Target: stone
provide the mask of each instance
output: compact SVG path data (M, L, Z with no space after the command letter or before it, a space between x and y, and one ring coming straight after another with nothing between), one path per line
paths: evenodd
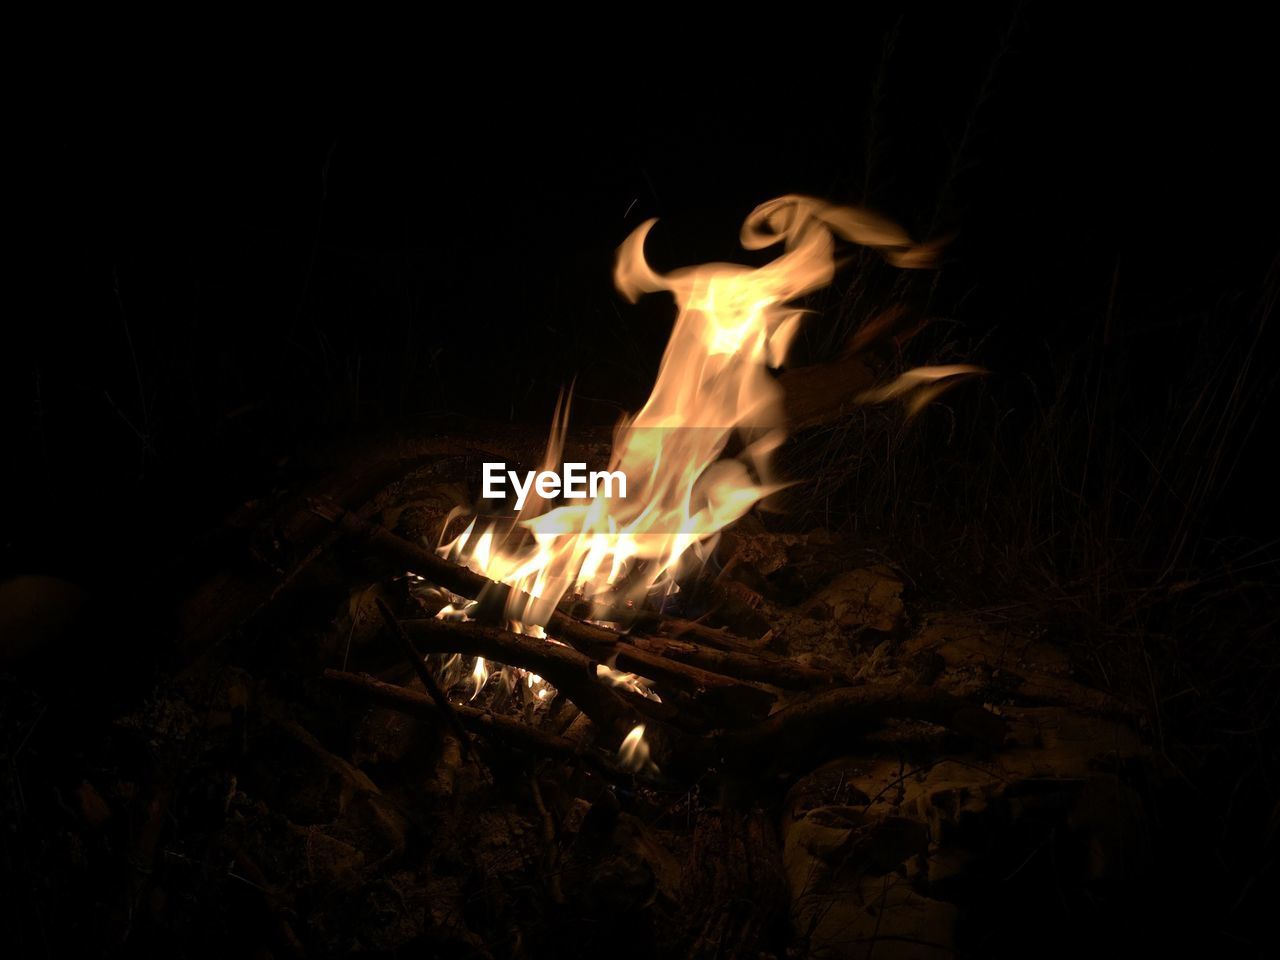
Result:
M902 625L905 608L902 596L904 585L896 573L886 566L878 565L873 567L855 569L839 575L813 598L812 604L825 608L831 619L847 630L869 631L886 634L897 633Z

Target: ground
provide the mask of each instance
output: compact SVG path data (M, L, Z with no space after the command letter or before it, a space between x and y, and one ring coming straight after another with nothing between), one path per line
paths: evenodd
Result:
M110 953L302 955L579 956L921 956L1051 954L1100 942L1149 943L1161 891L1161 796L1176 773L1157 756L1143 707L1086 680L1068 634L1047 623L920 592L884 552L821 528L779 535L752 519L727 534L717 554L719 594L689 589L687 604L722 597L697 615L771 654L831 673L853 689L924 688L953 695L1000 723L996 742L891 707L869 722L814 731L794 750L676 775L610 778L583 761L547 758L480 735L468 760L445 724L375 703L323 679L326 667L417 686L374 607L379 597L408 617L421 612L422 585L338 535L307 506L324 493L410 540L437 535L446 512L466 495L475 447L526 461L534 440L501 430L464 450L449 434L382 441L338 468L227 519L239 528L239 547L192 581L176 605L166 656L132 700L107 702L90 724L83 701L44 687L29 667L85 626L66 585L51 579L5 595L13 668L7 702L9 861L20 881L11 929L29 945L101 944ZM574 739L610 761L613 747L595 742L584 716L516 704L493 682L477 704ZM775 714L813 695L779 690Z

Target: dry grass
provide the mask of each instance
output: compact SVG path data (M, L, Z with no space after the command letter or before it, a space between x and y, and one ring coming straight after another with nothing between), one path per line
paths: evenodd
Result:
M1275 630L1280 601L1280 551L1262 478L1254 476L1280 379L1263 358L1275 354L1269 325L1280 286L1280 270L1274 264L1257 300L1224 316L1207 315L1160 334L1179 343L1110 342L1110 315L1103 318L1098 336L1056 366L1048 389L1005 369L954 391L913 421L888 407L864 408L854 418L796 440L790 469L809 480L802 489L807 521L847 533L900 562L928 600L966 603L1005 619L1039 624L1067 645L1089 680L1142 707L1149 721L1152 741L1183 791L1157 804L1180 835L1171 842L1203 851L1185 858L1197 881L1211 881L1222 893L1212 898L1223 931L1239 928L1276 862L1280 814L1280 738L1275 737L1280 689L1280 648ZM959 326L938 324L910 347L912 364L984 359L982 344L967 342ZM866 316L868 293L847 290L834 344Z

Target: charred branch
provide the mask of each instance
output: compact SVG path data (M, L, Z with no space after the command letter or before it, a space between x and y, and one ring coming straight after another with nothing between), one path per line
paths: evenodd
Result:
M561 691L606 732L619 740L639 722L639 714L611 688L597 679L595 661L572 648L472 622L458 623L432 619L403 621L405 632L429 652L452 653L481 657L533 672Z
M491 738L515 748L558 759L573 759L583 753L579 745L571 739L541 730L518 718L502 716L462 704L453 704L453 709L461 725L470 732ZM323 678L372 703L438 724L445 722L441 711L432 698L413 689L381 681L369 675L326 669Z
M411 571L457 594L474 598L492 581L482 575L437 556L434 552L398 536L381 526L370 522L328 500L318 499L311 502L312 512L334 524L342 533L354 541L361 543L382 557L401 566L404 570Z
M765 763L790 765L819 762L828 754L838 754L851 740L891 720L920 720L935 724L995 746L1003 741L1006 724L1000 717L972 703L930 687L870 684L826 692L795 704L752 727L724 734L714 739L715 749L730 765L749 768Z
M759 717L767 713L775 697L753 683L764 682L798 689L829 684L832 680L823 672L748 650L704 649L700 644L670 640L643 640L580 620L558 609L546 625L547 634L607 665L665 683L709 705L715 704L740 714ZM330 503L315 503L314 510L334 523L343 531L388 559L460 595L477 599L485 590L503 586ZM581 604L569 598L563 606L580 609ZM593 613L603 616L608 612L596 605ZM730 646L727 636L718 638L722 646Z
M665 638L631 637L630 642L646 652L720 674L791 689L808 689L829 686L841 679L830 672L803 665L790 659L752 652L735 652L707 647L683 639Z
M765 639L750 641L737 636L724 629L711 627L703 623L663 615L659 620L659 631L661 635L732 653L760 654L765 644Z
M457 716L455 709L428 668L423 658L391 610L382 599L378 598L375 602L387 628L414 670L420 681L456 734L464 757L470 758L470 746L469 739Z
M595 684L595 664L600 664L638 675L690 698L698 706L722 711L728 720L766 716L775 696L759 686L660 655L611 630L583 623L558 613L552 617L546 631L565 646L521 636L476 623L452 623L436 620L410 620L403 623L410 636L455 652L480 656L534 671L562 690L590 715L592 710L580 702L577 686L585 672ZM559 681L547 670L568 671L568 685ZM449 645L457 637L464 646ZM508 658L517 656L523 658L521 663Z

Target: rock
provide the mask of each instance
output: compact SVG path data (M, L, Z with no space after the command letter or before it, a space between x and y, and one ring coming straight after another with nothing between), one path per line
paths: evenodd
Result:
M1072 665L1067 653L1036 630L1014 630L1002 625L993 625L963 614L951 613L929 617L920 631L903 643L900 654L904 676L932 674L945 689L962 697L982 696L990 701L1064 705L1082 713L1124 718L1131 717L1135 711L1111 694L1084 685L1072 679Z
M904 586L898 576L888 567L880 565L874 567L854 569L838 576L815 596L809 609L822 610L821 618L829 617L846 630L864 630L887 634L897 633L901 626L905 608L902 597Z
M975 618L961 614L931 615L919 632L903 643L903 657L927 653L941 658L949 672L1009 670L1020 673L1031 673L1056 677L1065 677L1071 674L1071 664L1064 651L1033 632L1018 632L1004 627L987 624Z
M791 892L791 925L807 944L807 956L821 958L894 957L951 957L954 953L957 907L925 896L912 887L927 856L929 841L927 826L911 817L873 816L856 807L819 807L794 820L785 834L784 861Z
M1057 707L1003 708L1009 731L1005 747L993 756L908 760L899 755L840 758L799 779L786 796L782 825L793 929L812 957L863 957L906 957L947 957L957 949L957 920L961 906L997 903L993 893L1013 877L1056 884L1045 903L1071 896L1093 897L1131 885L1147 866L1150 842L1140 795L1125 778L1149 759L1147 748L1126 724ZM1038 857L1054 864L1051 881L1026 866ZM1033 910L1040 901L1030 887L1021 897Z
M729 558L733 563L748 566L762 576L770 575L788 564L791 550L804 542L806 537L794 534L775 534L762 531L749 531L744 523L723 532L718 555Z

